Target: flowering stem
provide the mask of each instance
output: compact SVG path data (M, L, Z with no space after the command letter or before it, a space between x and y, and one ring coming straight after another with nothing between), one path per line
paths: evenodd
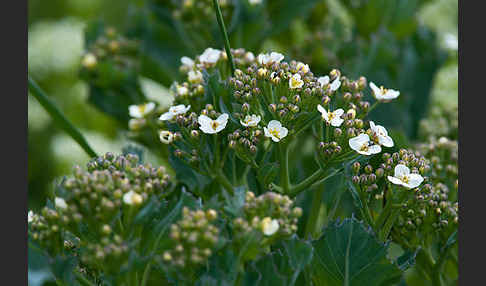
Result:
M232 185L223 173L222 170L218 170L215 178L228 192L230 195L234 195L233 185Z
M90 157L97 157L96 153L90 146L85 138L81 133L65 116L54 103L37 84L29 75L28 78L28 86L31 93L39 102L54 120L54 121L58 123L62 129L72 137Z
M326 179L331 176L335 174L333 172L330 176L326 176L327 172L327 168L324 169L320 168L307 178L305 179L301 182L290 189L289 194L292 198L298 194L302 191L310 187L319 181L323 182L323 179Z
M224 22L221 11L220 7L217 0L213 0L213 3L216 14L219 27L224 39L224 43L226 52L230 67L231 71L231 74L234 75L235 69L235 65L231 53L229 40Z
M284 193L288 194L290 187L289 171L288 164L288 159L289 147L288 143L284 143L279 145L280 165L280 184L283 189Z

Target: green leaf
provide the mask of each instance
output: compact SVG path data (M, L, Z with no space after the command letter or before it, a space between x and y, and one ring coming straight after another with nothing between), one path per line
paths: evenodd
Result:
M315 285L338 286L344 285L351 286L363 285L364 280L367 286L380 286L391 285L399 281L402 275L402 271L395 265L386 258L388 248L388 244L384 244L378 241L374 234L363 223L358 221L354 218L349 218L341 222L334 222L325 230L323 235L320 239L313 242L314 250L313 260L310 267L311 275L313 281Z
M243 207L245 202L246 191L246 187L242 186L234 188L234 194L231 198L226 192L223 193L225 197L226 201L226 205L224 206L224 210L234 217L242 216L243 215L242 210Z
M411 267L415 264L415 259L417 254L420 250L420 248L419 248L414 251L405 251L401 256L397 258L396 263L400 270L404 271Z

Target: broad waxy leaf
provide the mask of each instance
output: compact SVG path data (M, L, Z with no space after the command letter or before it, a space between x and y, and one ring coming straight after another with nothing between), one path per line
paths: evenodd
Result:
M402 271L390 261L386 257L388 245L380 243L375 236L369 229L366 229L363 223L352 218L339 222L334 222L325 230L323 236L319 239L313 242L314 250L314 254L312 262L310 266L311 276L315 285L338 286L344 285L355 286L361 285L378 286L392 285L400 280L402 275Z

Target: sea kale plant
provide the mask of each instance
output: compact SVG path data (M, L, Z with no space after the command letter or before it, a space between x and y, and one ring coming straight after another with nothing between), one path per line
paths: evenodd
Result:
M169 86L174 99L169 108L147 100L134 89L117 86L124 96L131 94L139 104L126 105L128 137L168 160L168 166L157 166L144 162L144 154L140 148L126 148L122 154L108 153L95 157L84 167L77 167L59 183L46 206L39 212L28 212L29 244L41 249L49 258L57 283L61 285L395 285L406 283L405 271L412 268L420 275L422 285L454 285L457 275L443 269L457 267L456 241L458 221L457 185L457 142L442 138L413 146L399 146L383 124L367 119L371 110L406 95L364 77L350 78L336 68L325 74L313 74L310 65L271 50L260 54L241 48L231 49L226 36L225 50L209 47L196 57L181 57L179 69L183 79ZM130 78L131 57L136 45L110 31L104 31L108 41L97 41L83 60L83 75L97 94L112 83L100 80L109 75ZM115 103L117 94L98 95L98 99L108 96Z

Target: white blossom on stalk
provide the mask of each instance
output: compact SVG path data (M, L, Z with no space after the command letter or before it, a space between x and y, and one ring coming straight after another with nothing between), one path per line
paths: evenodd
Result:
M331 91L336 91L341 86L341 82L338 76L331 84L330 87Z
M321 114L323 119L329 124L335 127L339 127L344 121L345 120L340 117L344 114L344 110L340 108L332 112L327 110L319 104L317 107L318 110Z
M369 83L371 89L372 89L375 99L381 101L386 101L391 100L397 98L400 94L400 92L392 89L387 89L382 86L379 88L372 82Z
M274 142L278 142L282 139L287 136L288 133L288 129L282 126L282 125L279 121L275 120L271 120L268 124L268 126L264 128L264 133L266 137L270 137Z
M125 193L123 197L123 202L128 205L138 205L142 203L143 201L143 197L139 194L133 191L128 191L130 192Z
M188 95L189 91L189 89L187 87L179 85L176 85L176 89L177 95L182 96Z
M410 169L406 166L402 164L399 164L395 166L394 172L394 176L387 176L388 180L394 184L401 185L409 189L417 187L424 181L424 179L421 175L412 173L410 173Z
M28 223L31 223L33 221L34 215L33 211L31 209L28 213Z
M198 70L192 70L188 72L188 81L192 83L201 83L203 81L203 77L202 73Z
M173 106L169 108L168 112L163 113L158 119L164 121L173 119L176 116L180 114L184 114L189 110L191 106L189 104L187 107L183 104L178 105L174 106Z
M274 234L278 231L279 227L279 225L278 220L270 218L271 217L266 217L262 219L261 224L262 229L263 233L267 236L270 236Z
M253 114L254 115L246 115L244 119L245 120L240 120L240 122L243 126L248 127L254 127L258 125L258 124L261 120L261 117L262 116Z
M376 154L381 152L381 146L379 145L374 144L374 142L370 140L369 136L367 134L363 133L355 137L349 139L348 143L350 147L350 148L363 155L369 155Z
M186 56L184 56L181 58L181 62L183 66L183 67L189 69L189 70L194 68L195 62L190 58Z
M308 65L301 62L298 62L296 66L296 68L298 72L301 71L305 74L309 72L310 70L309 66Z
M55 200L55 204L56 208L59 208L64 210L68 207L64 199L59 197L56 197Z
M218 118L214 120L209 117L205 115L200 115L198 118L198 123L200 124L200 128L204 133L209 134L214 134L219 132L225 128L227 124L229 116L227 113L222 113Z
M319 82L321 88L328 84L330 81L330 80L329 76L325 75L327 76L319 77L317 81Z
M253 53L251 52L247 52L245 55L245 60L249 62L253 62L255 59L255 57Z
M290 89L301 88L303 86L304 82L301 78L300 74L296 73L298 74L291 75L293 76L289 79L289 87Z
M155 106L155 103L151 102L149 102L144 104L138 105L130 105L129 108L129 115L134 118L142 118L144 117L154 110Z
M394 145L393 139L389 136L388 135L387 131L383 126L379 125L375 125L373 121L370 121L370 128L373 134L373 136L377 138L379 144L386 147L393 147Z
M97 63L97 59L95 55L91 53L86 53L88 54L85 54L82 60L82 66L89 69L93 68Z
M270 65L274 63L279 63L282 59L283 61L284 57L282 54L276 52L272 52L269 54L259 54L257 58L258 63L262 65Z
M216 64L220 57L222 52L220 50L211 48L207 48L199 57L199 61L203 64L212 65Z
M174 141L174 134L170 131L165 130L161 130L159 134L159 137L162 143L166 144L170 144L171 143Z

